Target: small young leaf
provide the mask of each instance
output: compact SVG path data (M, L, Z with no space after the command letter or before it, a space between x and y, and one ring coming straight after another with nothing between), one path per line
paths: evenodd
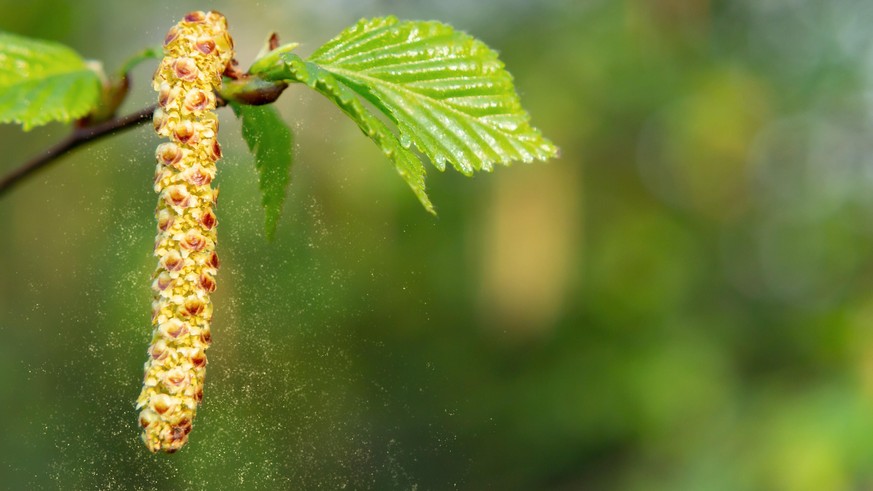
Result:
M135 54L126 60L118 70L118 76L125 76L138 65L143 62L151 59L160 60L163 56L163 47L159 45L145 48L141 51Z
M367 110L353 90L336 80L332 75L315 64L304 61L294 53L282 53L282 63L264 71L260 76L275 80L289 80L303 83L319 92L333 102L357 124L361 131L377 144L382 151L395 165L396 170L410 187L426 210L435 215L435 210L425 191L425 169L419 157L409 149L403 146L387 125Z
M76 52L61 44L27 38L0 31L0 123L14 122L22 124L25 130L54 121L67 122L85 116L98 105L101 88L100 78Z
M259 185L262 195L262 202L265 212L265 229L268 240L272 240L281 213L287 187L290 182L290 169L293 157L292 144L292 132L279 115L274 107L268 105L260 106L241 105L232 103L231 107L241 122L243 137L255 157L255 164L259 177Z

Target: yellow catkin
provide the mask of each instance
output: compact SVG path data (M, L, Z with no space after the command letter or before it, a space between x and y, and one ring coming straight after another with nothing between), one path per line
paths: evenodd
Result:
M153 334L146 364L143 389L137 401L143 441L151 451L175 452L187 442L197 407L202 398L207 358L205 352L211 343L210 324L213 310L209 294L215 290L215 277L219 264L215 250L217 221L212 210L218 194L211 186L221 152L217 139L218 121L214 111L216 104L214 89L220 86L222 74L233 56L232 41L227 31L226 19L217 12L191 12L168 32L164 45L164 57L154 77L153 87L159 92L159 106L154 115L155 131L171 141L158 145L154 189L160 195L156 211L158 229L155 246L158 265L154 275Z

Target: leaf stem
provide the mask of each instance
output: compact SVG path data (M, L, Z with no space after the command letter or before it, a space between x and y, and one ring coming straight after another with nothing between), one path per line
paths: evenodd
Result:
M98 140L102 138L134 127L151 120L154 111L157 106L150 106L125 116L111 119L102 123L93 126L75 127L68 136L45 151L4 175L0 179L0 196L4 195L20 182L53 163L67 152L85 144Z

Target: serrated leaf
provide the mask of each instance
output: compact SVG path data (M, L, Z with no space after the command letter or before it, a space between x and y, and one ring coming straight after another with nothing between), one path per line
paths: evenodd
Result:
M393 162L397 171L414 192L424 207L431 213L435 213L433 206L426 194L425 187L425 169L417 155L402 145L385 123L368 111L354 91L340 82L328 72L321 69L318 65L304 61L295 54L288 52L281 55L282 63L264 71L261 75L271 80L289 80L301 82L321 93L333 102L357 124L361 131L377 144L385 155Z
M262 203L265 213L265 231L268 239L272 240L281 213L290 179L290 169L293 161L292 132L282 119L274 107L266 105L262 106L241 105L231 103L234 112L241 121L242 135L254 157L259 179L259 186L262 196Z
M101 88L100 78L75 51L63 45L51 42L31 39L0 31L0 123L16 122L23 125L25 130L54 121L68 122L85 116L98 106Z
M432 21L398 21L394 16L360 21L317 50L308 60L366 97L390 116L397 125L403 142L410 141L442 171L447 161L466 175L476 170L491 170L494 163L507 164L512 161L545 160L556 155L557 148L529 124L529 114L523 110L509 74L495 52L480 41L445 24Z
M447 162L468 176L475 170L490 171L495 163L507 164L515 160L525 161L544 160L557 155L557 148L529 124L529 116L522 108L511 77L493 51L480 41L439 22L398 21L394 16L361 21L321 47L305 62L293 53L273 51L256 61L249 72L267 80L305 83L332 99L391 157L401 174L429 211L434 211L425 193L424 181L425 171L418 156L410 150L413 145L430 159L440 170L444 170ZM361 99L367 100L397 126L399 137L362 105Z

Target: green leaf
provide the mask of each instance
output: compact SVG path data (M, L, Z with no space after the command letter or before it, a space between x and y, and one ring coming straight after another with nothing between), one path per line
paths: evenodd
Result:
M415 172L408 175L407 180L424 203L423 171L417 158L408 157L408 149L413 145L430 159L440 170L444 170L447 162L468 176L477 170L491 171L495 163L506 164L515 161L545 160L557 155L557 148L529 124L529 116L522 107L511 77L495 53L483 43L442 23L430 21L398 21L394 16L361 21L321 47L303 64L296 55L285 53L279 57L286 62L284 71L276 64L269 64L270 55L252 67L263 77L303 82L318 89L312 82L313 74L326 85L336 85L336 93L351 92L368 101L396 124L400 139L382 136L383 141L400 141L400 151L392 147L391 151L404 157L404 165ZM346 93L345 100L357 99Z
M66 122L80 118L88 114L98 105L101 91L101 80L97 73L86 65L85 61L74 51L61 44L27 38L0 31L0 123L15 122L23 125L25 130L54 121Z
M334 103L357 124L361 131L377 144L385 155L394 163L397 171L414 192L426 210L435 214L433 206L425 192L425 169L417 155L402 145L386 124L367 110L353 90L336 80L332 75L315 64L304 61L294 53L282 53L281 58L282 62L261 74L265 77L274 80L288 80L302 82L325 96Z
M496 54L482 42L439 22L399 22L396 18L389 17L361 21L313 53L310 60L360 91L366 91L376 98L378 105L387 109L400 130L401 141L410 140L442 170L447 161L468 176L475 170L491 170L494 163L507 164L514 160L530 162L536 159L545 160L556 155L557 148L529 124L529 116L523 109L513 86L512 78Z
M260 106L241 105L232 103L231 107L241 121L243 137L255 157L255 164L259 177L259 185L262 195L262 202L265 212L265 229L268 240L273 239L278 221L281 214L287 188L290 182L290 170L292 163L292 132L282 119L274 107L268 105Z

